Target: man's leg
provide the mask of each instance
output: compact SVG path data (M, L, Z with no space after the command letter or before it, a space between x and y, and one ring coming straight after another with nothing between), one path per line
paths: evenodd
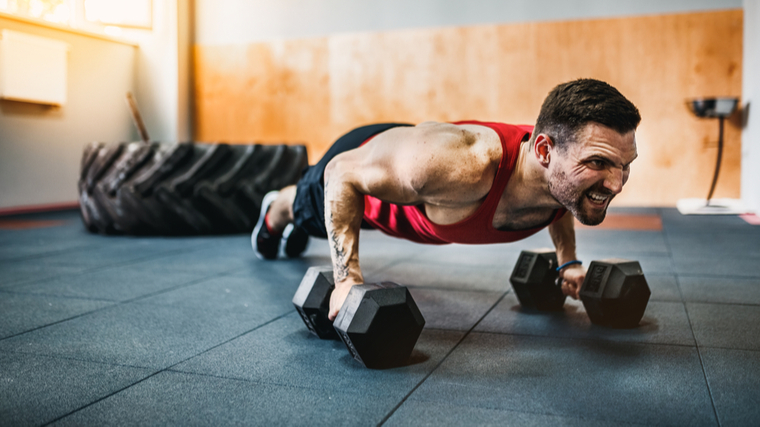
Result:
M280 242L276 237L281 233L286 236L285 253L291 257L298 256L305 248L309 236L327 239L327 234L324 219L324 170L329 161L338 154L358 147L369 138L388 129L399 126L412 126L408 124L396 123L386 123L364 126L353 130L339 138L316 165L307 168L296 186L289 186L280 191L267 194L262 205L259 221L252 236L253 249L258 257L264 259L276 259Z
M285 229L287 225L293 222L293 205L296 194L296 185L291 185L280 190L278 196L272 203L269 208L268 214L267 225L271 232L281 233Z
M291 185L279 191L270 192L264 197L258 221L252 235L252 246L257 257L261 259L276 259L282 245L286 256L291 257L297 257L305 250L309 240L307 232L301 228L293 225L293 205L296 194L296 185Z

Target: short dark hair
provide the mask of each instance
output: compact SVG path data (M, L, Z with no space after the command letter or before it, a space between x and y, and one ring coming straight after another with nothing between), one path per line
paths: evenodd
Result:
M540 132L550 136L558 148L564 148L566 143L573 143L577 134L588 122L597 122L614 130L621 134L625 134L636 129L641 120L638 109L616 89L605 82L593 79L580 79L557 85L548 95L544 101L533 134L532 143Z

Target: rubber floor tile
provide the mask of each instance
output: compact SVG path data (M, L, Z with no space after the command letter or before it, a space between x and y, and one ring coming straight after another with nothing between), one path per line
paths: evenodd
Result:
M324 256L328 258L330 257L329 246L326 239L322 239L311 237L306 250L303 252L302 257L315 257ZM365 246L364 244L361 249L365 249L363 246L373 247L373 243L369 243ZM361 238L366 237L366 233L362 230ZM382 251L382 248L379 250Z
M317 394L323 394L327 391L349 391L367 396L380 395L393 398L397 403L423 379L463 336L463 332L434 330L423 330L407 366L383 370L373 370L365 368L351 357L342 341L321 340L309 332L300 317L293 310L293 313L172 368L177 371L202 374L318 390Z
M144 369L33 355L26 355L0 352L0 425L40 425L51 421L141 380L150 375L153 371Z
M12 291L34 294L50 295L114 301L125 301L173 288L202 279L205 276L198 274L176 273L167 274L144 269L134 265L104 269L73 275L66 275L19 285L11 287Z
M210 278L185 286L135 301L135 303L195 309L199 311L212 310L220 311L230 314L235 313L244 317L250 315L252 310L272 318L293 310L292 298L296 291L298 284L272 283L259 278L246 278L227 276L220 276Z
M20 261L4 261L0 262L0 288L8 288L20 284L29 283L61 276L77 274L89 269L80 265L45 265L36 260L22 260Z
M231 276L245 278L266 280L274 286L289 285L298 285L309 267L314 266L332 266L331 260L328 257L324 259L308 257L310 258L280 259L271 261L265 260L250 260L246 266L240 269L225 273Z
M480 266L473 266L450 263L445 264L437 263L425 263L417 261L406 261L390 266L372 280L379 279L395 282L406 286L456 290L504 292L510 288L509 279L514 261L508 265L500 265L487 268Z
M639 254L632 253L624 254L626 253L616 252L612 250L603 252L590 252L583 250L578 250L578 256L587 268L593 260L600 260L613 258L624 259L634 261L638 261L641 266L642 270L646 277L650 275L672 275L675 273L671 259L667 253L661 254L637 253Z
M426 321L425 328L467 331L473 327L499 299L504 294L500 292L482 292L460 291L418 288L411 288L410 291Z
M196 355L271 320L275 315L255 307L249 307L245 310L199 310L195 308L138 304L133 303L114 306L70 320L0 341L0 351L8 351L66 357L97 362L156 368L165 368Z
M686 276L682 275L678 278L684 301L714 303L726 303L760 305L760 278L709 277L699 276Z
M729 231L744 230L750 229L752 227L736 215L681 215L675 207L671 209L663 208L660 213L663 223L664 229L687 230L695 232L703 232L716 229L720 229Z
M651 292L650 301L682 301L681 293L679 289L679 282L675 275L671 274L654 274L645 272L645 278L649 287Z
M760 256L760 231L739 232L725 233L717 232L695 233L669 233L668 238L669 246L674 255L683 257L694 256L704 258L708 257L729 258L748 256Z
M389 236L377 230L361 230L360 256L375 257L403 257L408 258L428 249L431 245L425 245ZM329 247L326 239L312 239L312 245L317 246L329 256Z
M109 302L72 298L65 298L41 295L31 295L14 293L0 292L0 339L54 323L111 305Z
M755 426L760 425L760 386L760 352L749 351L703 348L701 354L711 392L713 397L720 422L722 426Z
M428 379L410 396L409 401L445 404L451 401L458 405L625 423L632 422L650 425L687 425L692 426L717 425L696 347L653 345L474 333L469 335Z
M694 347L695 343L683 303L679 302L668 302L650 301L638 327L629 329L617 329L591 324L581 301L567 299L562 312L541 312L522 308L514 294L509 293L494 310L490 312L476 328L477 331L507 334L576 338L611 341L686 345Z
M694 256L681 255L673 254L673 260L676 273L680 275L701 275L717 277L731 277L760 278L760 255L752 256L737 256L720 258L706 255Z
M34 261L44 265L56 266L54 265L78 266L88 269L101 268L129 264L162 256L162 255L181 252L176 249L171 250L154 246L148 241L140 241L139 245L132 243L125 244L115 241L110 244L67 251L35 258Z
M11 261L17 261L37 258L39 257L71 250L77 250L86 247L88 242L75 240L63 240L54 242L36 241L21 241L8 246L4 245L0 246L0 262ZM0 241L4 237L0 236Z
M135 264L136 267L159 274L188 273L206 275L218 274L238 271L245 268L256 261L251 257L241 255L229 256L221 256L213 254L213 252L205 254L189 252L191 253L178 253L153 259L144 259L140 262Z
M542 230L522 240L508 244L509 245L521 249L525 247L531 248L532 247L545 247L552 244L551 237L547 229L542 229Z
M726 304L686 303L686 304L693 331L700 347L717 347L735 349L760 350L760 306L753 306Z
M520 412L488 408L461 406L456 402L436 403L412 401L406 401L388 420L383 426L428 426L432 427L443 426L493 426L538 427L547 426L590 427L610 427L644 425L628 422L596 420L585 417L571 417Z
M406 240L388 236L376 230L361 230L361 238L359 252L362 269L364 273L389 265L403 259L413 259L419 254L429 250L432 246L419 244ZM307 250L298 258L311 265L331 265L329 246L327 240L311 237ZM276 262L281 262L288 259L279 258Z
M171 372L163 372L121 392L69 416L54 425L66 426L99 425L144 425L219 426L234 425L257 426L351 426L376 425L397 404L393 397L376 396L369 401L360 389L324 392L301 388Z
M17 247L36 247L42 250L49 248L65 248L74 245L78 245L85 242L92 244L99 241L99 239L95 239L78 224L74 221L67 221L65 225L57 227L38 229L14 230L0 230L0 248Z
M461 245L454 244L450 245L430 245L419 251L417 255L413 258L414 262L438 264L446 264L490 268L497 266L513 265L516 261L522 248L517 244L472 245Z

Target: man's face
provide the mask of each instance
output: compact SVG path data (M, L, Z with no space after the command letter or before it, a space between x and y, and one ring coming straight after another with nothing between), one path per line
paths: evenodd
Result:
M629 176L631 162L637 157L635 135L633 131L625 134L621 134L601 124L590 122L578 134L575 143L570 143L563 149L552 148L553 159L550 164L549 190L554 198L572 213L583 225L597 225L604 220L610 201L621 191Z

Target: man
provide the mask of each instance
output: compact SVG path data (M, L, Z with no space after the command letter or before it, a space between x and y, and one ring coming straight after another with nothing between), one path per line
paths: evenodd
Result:
M298 256L304 249L309 235L329 239L336 286L331 298L329 318L333 321L352 285L364 283L358 256L360 227L372 227L391 235L422 243L492 243L517 241L547 227L557 252L563 293L577 299L586 271L576 259L573 216L586 226L602 223L611 199L621 191L629 176L630 164L637 156L635 134L640 118L637 108L613 87L599 80L581 79L556 86L549 94L543 104L535 127L471 121L452 123L425 122L416 126L401 124L379 124L356 129L338 139L318 164L309 168L298 184L267 195L252 240L255 253L262 258L276 258L281 239L289 256Z

